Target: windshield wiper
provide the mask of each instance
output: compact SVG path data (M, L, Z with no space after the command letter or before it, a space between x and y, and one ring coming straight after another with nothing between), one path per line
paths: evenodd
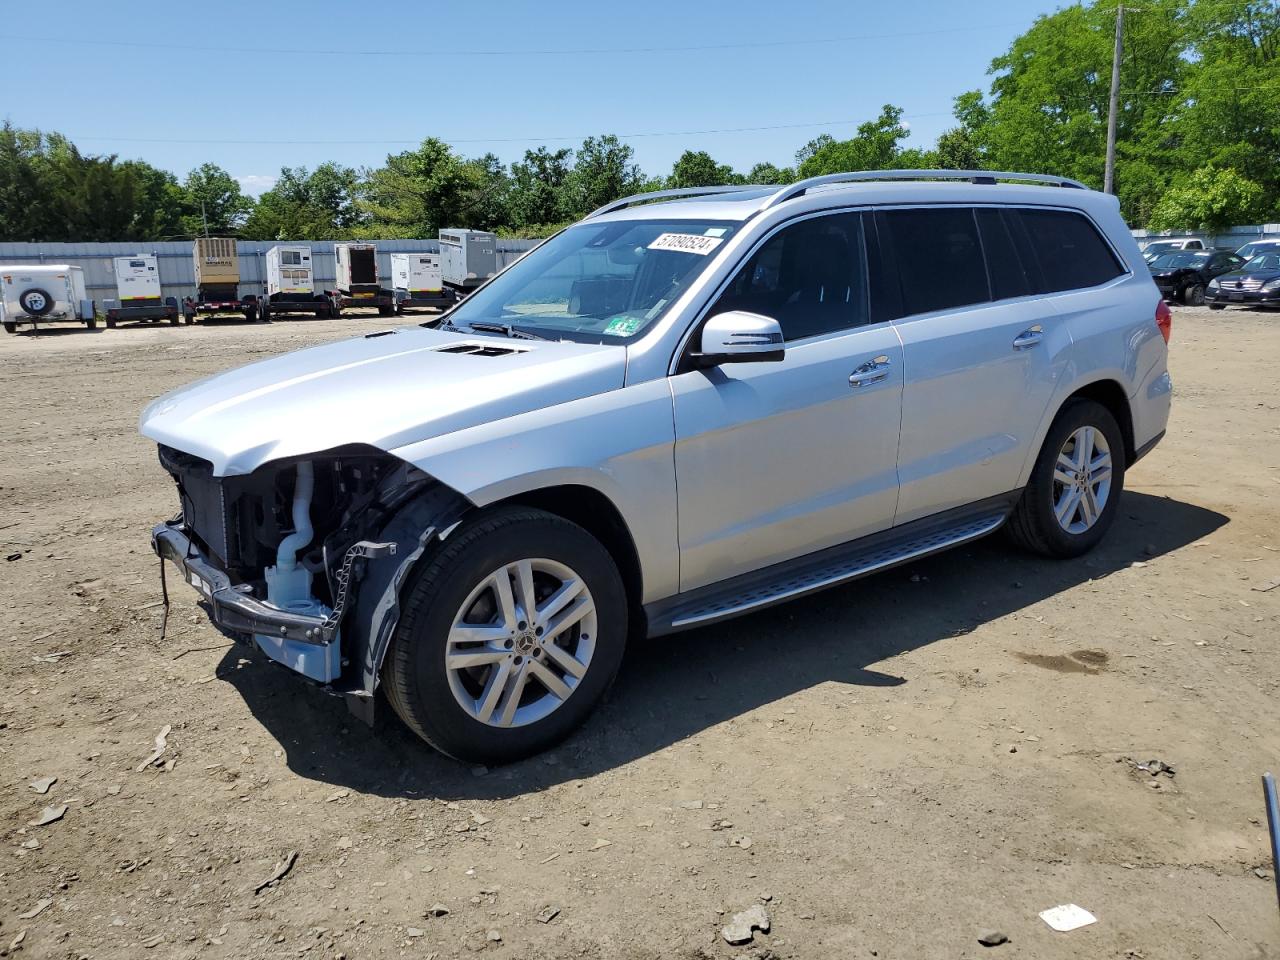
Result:
M548 340L549 338L520 329L511 324L483 321L468 322L468 327L474 331L501 333L510 338L537 340Z

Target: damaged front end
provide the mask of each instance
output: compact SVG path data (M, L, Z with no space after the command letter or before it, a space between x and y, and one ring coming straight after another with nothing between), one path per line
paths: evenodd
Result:
M182 510L178 517L152 529L152 545L158 556L177 565L188 582L203 594L215 623L240 639L253 641L269 658L347 697L355 712L368 718L379 670L399 617L399 586L427 547L470 506L463 497L407 463L374 448L355 446L269 463L247 475L218 477L209 461L161 445L160 460L177 484Z

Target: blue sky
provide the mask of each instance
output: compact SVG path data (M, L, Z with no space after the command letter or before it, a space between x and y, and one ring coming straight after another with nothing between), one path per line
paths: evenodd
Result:
M625 135L645 172L666 174L683 149L702 149L744 171L757 160L789 165L798 146L823 132L842 138L889 102L904 108L915 146L927 146L949 125L952 96L989 83L986 68L1039 15L1060 5L1036 0L918 0L914 4L794 0L790 2L470 0L466 2L185 2L134 0L128 4L72 1L54 5L6 4L5 93L0 109L15 125L64 132L88 152L141 158L180 175L206 160L220 164L255 194L269 186L281 165L314 165L329 158L353 166L375 165L431 134L450 141L466 156L492 151L508 163L536 145L574 146L586 135L609 132Z

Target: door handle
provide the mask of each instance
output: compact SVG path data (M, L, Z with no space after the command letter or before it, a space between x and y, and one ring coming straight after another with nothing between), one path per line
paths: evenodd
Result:
M1043 336L1042 325L1036 324L1023 331L1012 341L1012 345L1015 350L1027 349L1036 346L1041 340Z
M886 356L881 356L864 363L857 367L849 377L849 385L855 388L886 380L889 374L890 359Z

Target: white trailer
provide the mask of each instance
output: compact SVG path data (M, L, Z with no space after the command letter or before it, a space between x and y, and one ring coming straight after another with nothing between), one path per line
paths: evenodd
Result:
M391 253L391 261L396 313L401 313L405 308L424 307L444 308L452 305L457 299L452 290L444 286L439 255L427 253Z
M37 324L57 321L83 322L89 330L96 327L96 308L94 302L86 297L86 288L82 267L65 264L42 265L0 265L0 322L7 333L16 333L19 325L26 324L36 328Z
M318 318L330 316L332 307L325 295L315 291L312 248L306 245L278 245L269 249L265 256L266 290L259 306L261 318L267 320L273 315L288 313L309 313Z
M105 300L103 304L107 327L115 327L120 320L137 320L152 321L163 319L175 325L179 322L180 312L176 297L163 297L157 256L148 254L137 254L132 256L116 257L112 260L117 298Z
M334 315L339 315L344 307L377 307L380 316L392 315L394 311L394 297L391 291L382 287L379 276L376 245L366 242L344 242L334 244L336 290L328 292Z
M497 238L493 232L461 229L447 229L439 232L443 281L463 295L482 284L497 273Z

